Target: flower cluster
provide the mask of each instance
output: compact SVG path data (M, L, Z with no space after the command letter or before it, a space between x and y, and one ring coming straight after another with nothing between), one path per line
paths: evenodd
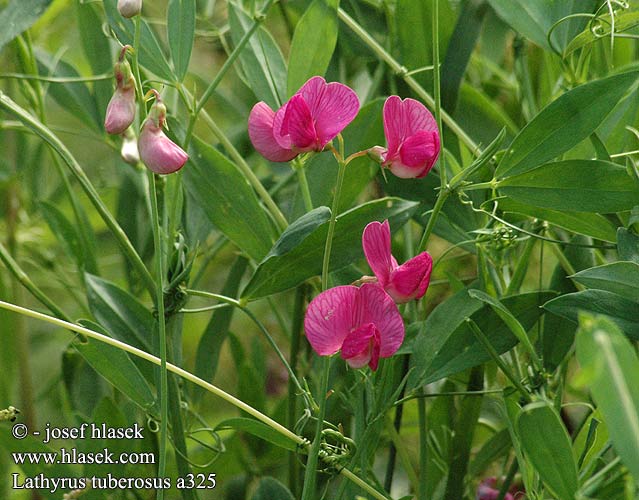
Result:
M291 99L275 112L264 102L257 103L250 112L248 123L249 136L256 150L268 160L276 162L290 161L301 153L313 151L319 152L355 118L359 109L359 101L354 91L347 86L337 82L327 83L322 77L316 76L307 81ZM390 96L383 106L383 121L387 147L375 146L367 150L370 156L398 177L405 178L420 178L425 176L437 161L440 150L439 130L435 119L421 102L408 98L403 100L396 96Z
M129 63L126 59L126 54L131 46L124 46L121 51L119 59L114 68L114 73L116 81L116 89L108 105L105 118L105 130L110 134L120 134L123 138L121 153L122 158L128 163L136 165L140 159L152 172L159 174L169 174L177 171L185 164L188 159L187 153L164 134L163 129L166 123L166 108L162 101L159 93L155 90L151 90L147 95L156 97L146 119L142 125L139 137L136 145L135 134L131 128L136 116L136 82Z
M341 355L352 368L360 368L367 365L373 370L377 369L379 358L391 357L402 344L405 332L403 321L396 304L418 299L424 295L429 284L432 267L432 258L426 251L400 266L391 253L391 237L388 220L381 223L372 221L364 230L362 239L364 251L368 262L375 275L373 279L364 276L364 284L359 288L352 285L334 287L319 294L308 306L304 324L307 338L318 355L332 355L341 350Z
M362 286L340 286L324 291L309 304L304 323L307 338L317 354L327 356L341 351L341 355L353 369L368 365L373 370L377 369L380 358L391 357L402 344L405 332L402 318L396 305L421 298L428 288L432 266L432 257L425 251L400 266L392 255L389 221L370 223L364 230L362 241L364 252L375 278L364 277ZM316 76L307 81L285 104L275 111L264 102L257 103L250 112L248 123L249 136L256 150L267 159L274 162L286 162L305 152L321 152L357 115L360 105L356 93L347 86L337 82L327 83L322 77ZM436 162L440 151L439 133L436 121L424 105L415 100L390 96L384 104L383 118L387 147L375 146L354 156L367 153L395 175L404 178L419 178L425 176Z

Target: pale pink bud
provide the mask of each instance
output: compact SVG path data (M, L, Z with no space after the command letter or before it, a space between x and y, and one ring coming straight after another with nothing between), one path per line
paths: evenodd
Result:
M127 163L131 165L135 166L139 163L140 159L138 148L137 139L131 128L129 128L124 132L123 137L123 141L121 147L120 153L123 160Z
M149 115L143 124L138 143L138 147L141 160L150 170L158 174L169 174L177 171L187 162L188 156L186 152L167 137L162 130L165 122L166 108L163 103L159 101L159 95L156 94L157 98L149 113Z
M131 18L141 13L142 7L142 0L118 0L117 8L121 15L126 18Z
M132 124L135 118L136 107L135 96L135 91L134 87L123 88L117 87L110 101L107 108L105 120L105 128L108 134L121 134Z

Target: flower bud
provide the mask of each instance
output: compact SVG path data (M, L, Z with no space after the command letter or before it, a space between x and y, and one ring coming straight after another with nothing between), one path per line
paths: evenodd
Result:
M116 63L114 67L114 73L116 80L116 89L108 105L105 118L105 128L108 134L121 134L132 124L135 118L136 107L135 82L129 63L124 58L124 49L121 55L121 60Z
M142 0L118 0L117 7L118 10L121 15L126 18L131 18L141 13L142 5Z
M139 163L140 159L138 148L137 139L134 133L130 127L123 133L123 140L120 151L121 157L125 162L131 165L135 166Z
M141 160L152 172L159 174L169 174L177 171L187 162L188 156L186 152L167 137L162 130L165 122L166 112L166 108L163 103L159 100L159 94L156 93L156 101L153 105L146 120L143 124L138 143L138 147Z

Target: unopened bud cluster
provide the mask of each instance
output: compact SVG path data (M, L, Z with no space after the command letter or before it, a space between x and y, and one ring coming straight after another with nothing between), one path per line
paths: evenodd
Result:
M138 141L131 126L135 120L136 110L136 81L129 63L126 58L126 54L130 47L126 45L122 50L118 61L114 67L114 74L116 81L116 89L108 105L105 118L105 130L111 135L122 135L121 157L126 162L136 166L140 160L151 170L158 174L168 174L177 171L188 161L188 154L167 137L163 131L166 121L166 108L162 101L158 92L153 90L147 94L155 97L155 101L150 110L147 118L142 125Z
M17 416L20 412L19 410L12 406L9 406L8 408L1 410L0 411L0 421L9 421L13 422L16 420Z

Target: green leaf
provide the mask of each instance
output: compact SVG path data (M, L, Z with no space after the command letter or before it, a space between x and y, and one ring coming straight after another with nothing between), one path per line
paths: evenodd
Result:
M212 381L217 369L222 347L228 333L235 309L234 307L225 307L214 312L199 341L195 359L195 375L207 381ZM228 297L237 297L241 281L249 261L240 255L232 266L221 293ZM204 395L204 390L198 386L193 387L193 399L198 400Z
M97 108L96 102L85 83L80 82L62 84L56 83L50 84L48 88L48 94L65 110L80 120L94 130L102 130L103 125L99 114ZM80 77L78 71L70 64L63 61L54 59L52 56L43 50L37 49L35 52L38 63L39 71L45 75L60 77Z
M617 239L615 227L607 218L599 214L573 211L562 211L528 205L509 198L503 197L498 200L499 209L503 211L525 215L547 221L552 224L567 230L608 242L615 243Z
M639 235L625 228L619 228L617 232L617 247L620 260L631 261L639 264Z
M314 0L300 19L296 26L290 49L287 88L289 96L293 94L310 78L317 75L323 76L330 61L337 42L338 29L337 6L335 0Z
M639 264L632 262L614 262L608 264L584 270L575 274L571 278L589 288L604 290L620 295L628 299L639 302Z
M215 427L215 431L222 431L232 429L238 431L246 432L262 439L281 448L291 451L297 451L297 443L260 421L249 418L236 417L224 420Z
M76 229L57 206L45 201L39 201L38 208L50 229L57 239L64 250L68 255L76 260L78 268L82 269L83 257L82 250L78 234Z
M155 404L155 398L151 389L145 378L126 352L118 348L97 340L87 339L86 342L76 340L73 345L93 369L110 383L114 387L128 397L145 411L150 411ZM100 326L88 321L81 321L82 326L107 334Z
M590 136L613 109L618 101L634 86L639 75L639 71L631 71L596 80L577 87L565 93L550 104L534 117L514 139L495 172L497 178L519 174L525 172L559 156Z
M495 350L501 354L511 349L518 343L509 328L491 308L468 296L468 289L464 289L437 306L425 321L414 343L411 359L412 374L409 378L408 387L413 388L423 384L427 384L486 362L491 359L466 323L466 318L471 318L487 336ZM543 312L539 307L555 294L551 292L529 293L502 298L501 302L519 321L527 332L535 323Z
M90 66L93 74L97 75L111 72L113 68L112 52L109 41L102 29L103 21L97 10L95 3L77 2L76 7L78 22L78 27L84 55ZM108 104L113 93L113 81L93 81L93 92L97 105L100 124L104 122L105 115Z
M0 33L0 51L9 42L21 34L26 30L32 26L45 11L50 4L52 0L11 0L5 8L0 13L0 26L2 26Z
M506 455L510 450L512 446L511 439L508 429L504 428L493 435L485 442L476 454L469 468L469 474L474 477L482 473L495 461L499 458Z
M275 248L290 250L281 254L270 254L261 262L251 280L242 293L243 299L252 300L289 289L321 273L323 257L329 222L327 221L317 226L310 234L306 230L297 234L303 237L293 249L288 241L283 247L282 239L276 243ZM342 214L337 217L331 255L330 270L337 270L362 257L361 236L364 227L371 221L388 219L394 232L412 216L418 203L392 198L384 198L363 204ZM327 215L325 209L317 209L311 212L312 226ZM307 218L295 226L296 232L303 222L305 226L311 220ZM289 232L285 232L281 238L290 238Z
M461 83L471 56L482 29L483 22L488 6L483 0L471 0L462 4L462 8L453 32L441 69L441 90L442 106L450 112L454 112L456 107Z
M140 64L157 75L163 78L171 81L175 81L175 76L168 62L164 52L148 23L143 19L141 19L140 44L140 51L139 56ZM133 21L120 15L117 9L117 0L104 0L104 6L108 23L121 43L133 46L135 29Z
M100 325L113 337L149 352L152 338L156 330L156 323L151 313L134 297L113 283L93 275L86 274L87 298L91 312Z
M260 481L256 490L251 499L252 500L294 500L292 493L284 485L274 478L270 477L263 477Z
M498 183L500 192L518 201L536 206L559 210L606 213L629 210L639 202L639 189L628 175L625 169L613 163L597 160L566 160L543 165L515 176L508 177Z
M588 26L568 44L564 51L564 57L581 48L589 44L602 39L609 43L609 36L613 25L611 22L610 14L607 13L599 17L599 21L597 24L597 30L593 30ZM631 10L625 11L620 9L615 12L615 20L614 25L615 33L620 33L634 28L639 25L639 11L635 10Z
M274 240L272 226L264 208L260 204L254 191L238 169L233 163L214 148L194 137L190 153L190 161L183 178L187 190L203 209L212 224L241 249L252 259L259 261L267 254Z
M182 81L187 73L195 36L196 19L196 0L170 0L167 13L167 21L169 45L173 62L178 80Z
M576 492L579 486L577 468L571 445L570 438L558 414L548 402L538 401L524 406L516 422L517 432L523 449L544 483L560 500L574 500Z
M604 417L613 446L636 481L639 481L639 384L639 361L636 356L634 346L624 337L615 324L602 317L594 317L583 315L580 319L580 328L577 335L576 344L577 358L582 369L587 372L591 391L598 408Z
M587 290L560 296L544 304L544 308L553 313L576 322L580 312L588 312L607 316L633 340L639 340L639 303L630 300L614 293L602 290Z
M384 136L381 117L384 99L376 99L361 108L357 116L353 121L342 133L345 142L346 156L359 151L365 150L375 144L383 144ZM314 207L315 206L331 206L338 170L337 164L333 156L328 154L323 154L312 156L304 166ZM340 212L346 210L356 204L358 196L380 169L378 165L372 163L368 157L360 157L350 162L344 175L340 200ZM296 203L292 212L297 218L306 212L300 188L298 186L295 198Z
M249 86L259 100L265 102L274 109L279 108L285 99L286 93L287 68L286 63L278 46L271 34L261 26L253 35L240 54L239 58ZM252 27L255 21L235 2L229 2L228 6L229 12L229 22L233 41L236 45Z
M597 4L597 0L487 0L500 17L518 32L541 47L549 50L553 47L558 50L562 50L568 43L575 36L583 29L587 21L586 17L579 17L562 21L551 33L552 47L548 42L548 35L554 24L567 16L577 13L592 13Z

